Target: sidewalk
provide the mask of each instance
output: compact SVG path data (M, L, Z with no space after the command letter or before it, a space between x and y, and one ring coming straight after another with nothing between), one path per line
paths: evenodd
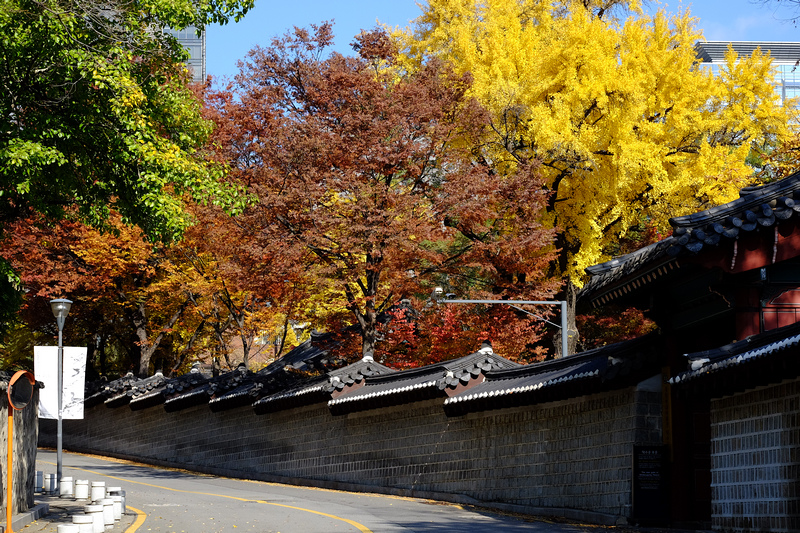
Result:
M57 533L57 525L62 524L72 524L72 514L84 514L84 507L91 503L87 501L77 501L73 499L63 499L53 495L35 494L36 505L28 511L14 516L12 520L12 528L15 533ZM124 533L136 521L136 514L128 509L128 513L123 515L120 521L116 521L112 530L106 530L115 533ZM1 531L5 527L0 527Z

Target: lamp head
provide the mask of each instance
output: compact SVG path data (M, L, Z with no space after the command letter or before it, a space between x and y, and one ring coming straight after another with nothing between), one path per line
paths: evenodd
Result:
M444 295L442 287L441 287L436 286L432 294L432 300L438 302L443 296Z
M62 330L64 325L65 320L68 314L72 304L72 301L67 299L55 299L50 301L51 309L56 319L59 329Z

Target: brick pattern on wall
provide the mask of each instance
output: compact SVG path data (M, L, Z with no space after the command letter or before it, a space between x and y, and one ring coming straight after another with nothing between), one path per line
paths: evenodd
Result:
M64 421L64 446L68 449L94 451L232 476L259 479L285 478L328 487L334 482L369 490L423 496L463 495L488 504L514 505L523 508L577 509L619 517L631 517L631 477L633 444L661 444L660 394L629 389L535 406L474 413L449 419L444 413L440 399L334 417L324 404L259 416L248 407L213 414L205 405L167 414L160 406L140 411L99 406L86 410L86 419ZM54 437L55 428L43 420L39 442L47 446Z
M800 379L758 389L711 401L712 528L728 532L770 531L775 532L800 532L800 494L797 489L800 476Z

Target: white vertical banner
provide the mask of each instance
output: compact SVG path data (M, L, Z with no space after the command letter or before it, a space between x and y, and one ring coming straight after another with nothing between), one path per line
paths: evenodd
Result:
M62 419L83 419L83 412L87 347L63 347L63 372ZM43 382L45 387L39 391L39 418L58 419L58 398L57 394L58 382L58 346L34 346L34 373L37 381Z

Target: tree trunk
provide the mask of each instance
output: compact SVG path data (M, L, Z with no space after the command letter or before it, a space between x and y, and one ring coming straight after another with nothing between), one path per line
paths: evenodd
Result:
M206 320L202 320L198 326L189 340L186 346L182 349L180 353L177 361L169 373L170 377L174 377L178 369L182 366L187 355L191 350L194 344L199 337L206 324Z
M348 307L358 321L360 327L362 339L362 357L373 357L377 338L376 317L374 302L373 300L375 293L370 294L367 289L362 287L362 292L366 294L369 298L363 311L359 308L352 290L348 285L345 285L345 293L349 303ZM375 277L368 274L368 280Z
M212 359L212 376L214 377L218 377L221 373L220 360L219 356L214 356Z
M137 340L140 347L140 358L139 363L138 376L142 378L148 377L150 364L153 355L163 339L166 331L170 330L180 318L184 311L188 305L190 300L187 298L175 312L153 341L148 340L147 329L146 310L143 302L139 304L132 318L135 328Z
M98 363L100 370L100 376L107 376L107 368L106 370L107 358L106 350L107 342L107 337L104 333L100 337L100 344L98 352Z
M148 341L146 325L146 311L143 303L140 303L132 315L132 319L135 329L135 333L139 350L139 367L137 371L138 377L143 378L148 376L150 361L153 351Z
M377 337L376 318L376 314L373 308L368 307L363 315L362 314L363 320L361 321L362 333L362 357L374 357Z
M567 303L567 331L568 335L567 342L568 355L575 355L577 348L579 335L578 334L576 324L576 305L577 289L570 279L567 279L564 286L562 297ZM562 352L562 343L561 330L554 337L555 358L560 358L565 356Z

